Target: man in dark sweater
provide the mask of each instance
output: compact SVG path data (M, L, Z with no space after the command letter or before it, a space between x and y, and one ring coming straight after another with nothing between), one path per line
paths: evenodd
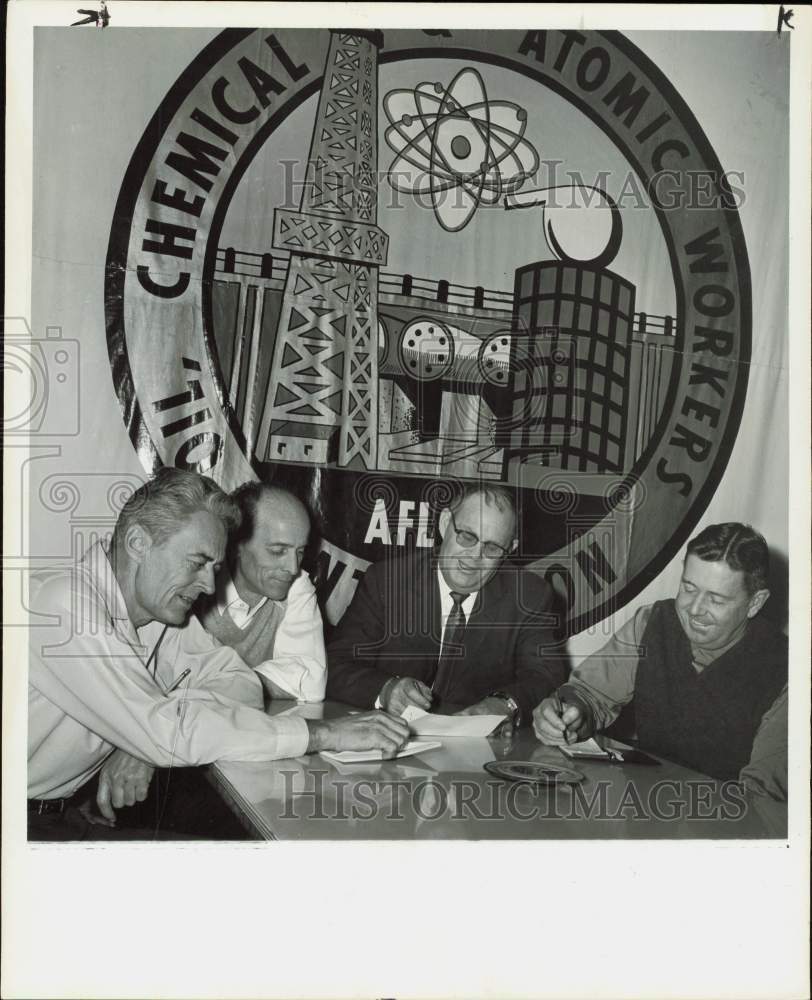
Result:
M769 556L766 540L750 527L735 522L710 526L689 542L677 597L639 609L605 646L574 669L569 682L537 706L534 713L535 733L545 744L558 745L584 739L612 724L625 704L633 704L637 738L641 748L722 780L741 780L748 789L785 800L787 779L787 638L758 614L770 595L767 588Z
M426 710L504 715L514 724L529 723L534 705L567 678L567 667L556 632L552 590L542 578L505 561L517 546L517 518L512 494L502 486L488 484L470 487L439 514L438 525L441 542L436 551L381 561L368 569L328 648L327 696L362 708L382 708L398 716L410 705Z

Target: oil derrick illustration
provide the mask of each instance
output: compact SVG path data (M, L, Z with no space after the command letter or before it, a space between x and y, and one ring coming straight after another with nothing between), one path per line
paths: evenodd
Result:
M264 410L260 425L257 456L261 461L330 464L357 469L375 469L377 464L378 384L378 268L386 264L389 237L377 226L377 52L384 39L378 31L333 31L331 37L310 149L306 179L298 211L277 208L274 219L273 247L291 252Z

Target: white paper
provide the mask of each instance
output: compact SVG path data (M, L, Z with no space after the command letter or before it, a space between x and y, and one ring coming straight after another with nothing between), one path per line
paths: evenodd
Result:
M319 756L342 763L357 763L383 760L382 750L364 750L362 751L321 751ZM397 753L396 758L405 757L442 747L442 743L438 741L413 740L408 742L402 750Z
M415 706L408 706L400 716L409 723L411 732L415 735L422 737L480 738L488 735L508 717L504 715L477 715L471 716L430 714Z
M560 747L561 751L568 756L575 757L588 754L587 755L608 757L610 755L592 738L576 743Z
M406 721L410 723L429 714L428 712L414 705L408 705L401 714L401 717Z

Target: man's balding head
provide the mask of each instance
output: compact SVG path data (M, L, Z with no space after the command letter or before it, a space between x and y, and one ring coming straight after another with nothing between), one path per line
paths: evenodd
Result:
M245 483L231 494L243 517L240 528L231 541L229 558L233 580L241 598L253 607L263 596L277 601L285 599L292 584L299 574L310 529L310 519L304 504L292 493L285 488L256 482Z

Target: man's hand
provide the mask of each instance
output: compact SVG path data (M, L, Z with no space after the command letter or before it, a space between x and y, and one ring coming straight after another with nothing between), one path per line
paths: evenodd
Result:
M534 733L542 743L555 746L565 745L587 738L588 733L581 731L589 723L582 708L576 703L561 703L555 696L542 700L533 713ZM564 710L559 713L559 707Z
M498 697L488 696L480 701L460 711L455 714L462 715L485 715L489 714L500 715L510 715L510 712L505 701Z
M112 821L99 814L94 807L94 803L88 798L80 803L78 807L78 811L89 824L103 826L110 828L115 827L115 820Z
M512 736L514 729L513 719L505 701L501 698L489 696L455 714L460 715L496 715L509 716L506 720L497 727L491 735L505 738Z
M310 735L307 752L317 752L321 750L381 750L384 758L393 758L409 739L409 726L405 721L381 711L374 711L347 716L340 719L316 721L306 719Z
M115 823L116 817L114 809L134 805L136 801L145 801L155 768L151 765L131 756L122 750L115 750L106 760L100 772L96 802L101 814L111 825Z
M399 717L408 706L413 705L424 710L428 711L432 703L433 695L430 688L422 682L414 678L408 677L392 678L386 682L379 696L380 702L386 712Z

